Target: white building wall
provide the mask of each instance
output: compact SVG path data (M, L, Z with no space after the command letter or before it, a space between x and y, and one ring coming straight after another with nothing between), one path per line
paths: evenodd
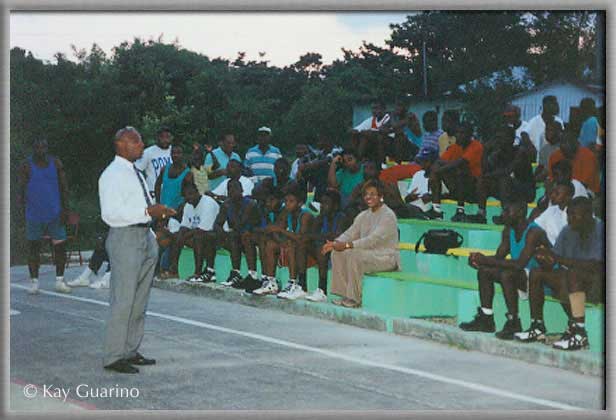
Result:
M553 95L557 97L560 109L559 115L565 122L569 121L570 108L579 106L581 100L586 97L590 97L594 99L597 107L604 106L604 96L602 95L572 84L567 83L550 85L521 95L512 100L512 103L521 108L521 116L523 120L528 121L542 112L542 100L544 96Z

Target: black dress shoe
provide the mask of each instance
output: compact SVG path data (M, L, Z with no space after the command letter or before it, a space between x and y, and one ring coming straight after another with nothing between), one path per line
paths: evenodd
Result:
M105 369L114 371L120 373L134 374L139 372L139 369L131 365L128 361L124 360L119 360L115 362L106 366L104 366Z
M149 359L144 357L144 356L137 352L135 356L131 358L125 359L127 363L134 365L144 366L147 365L152 365L156 364L156 360L154 359Z

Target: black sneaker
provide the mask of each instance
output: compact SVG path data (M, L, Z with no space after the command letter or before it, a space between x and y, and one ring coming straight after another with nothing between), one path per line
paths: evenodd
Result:
M438 219L442 220L444 216L442 211L438 211L433 208L431 208L431 209L425 212L425 215L431 219Z
M560 339L553 344L553 348L560 350L571 351L585 349L589 347L589 343L586 330L582 327L580 327L573 323L570 323L568 328Z
M464 221L471 223L474 223L487 224L487 220L485 216L485 215L478 213L477 214L471 215L466 215Z
M467 221L467 217L464 210L456 210L456 211L455 215L451 218L451 221L456 222L465 222Z
M268 280L266 279L258 280L249 275L242 281L245 283L244 286L245 290L247 293L251 293L262 286L264 281Z
M495 332L495 326L494 322L493 315L488 315L484 314L481 308L477 308L477 313L472 321L460 323L459 326L462 330L467 331L492 332Z
M497 216L493 216L492 220L494 224L499 225L504 225L504 220L502 215L495 215Z
M216 282L216 275L215 271L207 270L206 268L206 271L200 276L202 284L203 283L209 283Z
M229 275L226 281L221 283L221 285L226 286L232 286L233 284L242 280L241 274L238 272L234 270L232 270Z
M507 320L503 327L503 329L495 334L496 337L503 340L513 340L514 334L522 331L521 322L518 316L514 318L511 314L507 313Z
M539 320L534 320L531 324L528 330L520 332L514 334L514 339L518 341L527 343L541 341L539 342L544 342L546 339L546 328L544 322Z

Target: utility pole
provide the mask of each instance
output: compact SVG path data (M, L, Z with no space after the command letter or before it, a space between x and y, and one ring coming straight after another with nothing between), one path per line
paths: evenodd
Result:
M424 39L422 49L422 57L423 77L423 83L424 97L427 97L428 93L427 86L427 72L426 51L426 43Z

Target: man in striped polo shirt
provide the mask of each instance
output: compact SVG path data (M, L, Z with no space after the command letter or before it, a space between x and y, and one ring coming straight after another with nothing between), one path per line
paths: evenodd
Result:
M255 184L264 179L270 177L274 177L274 165L275 161L282 157L280 150L276 147L270 144L271 136L271 129L265 126L258 129L257 144L248 150L246 154L244 163L245 167L251 171L253 175L251 179Z

